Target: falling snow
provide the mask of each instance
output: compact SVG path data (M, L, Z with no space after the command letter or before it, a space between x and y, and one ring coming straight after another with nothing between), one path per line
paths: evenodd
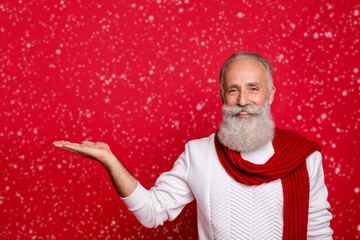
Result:
M99 163L51 147L52 141L63 139L79 142L83 140L104 141L145 187L151 187L160 173L171 169L173 163L182 152L187 141L207 136L216 131L221 120L221 103L218 82L219 70L224 60L233 52L242 50L259 52L273 64L276 93L271 109L277 126L295 130L322 145L323 162L333 218L331 225L335 232L334 239L360 239L359 160L360 96L359 56L360 40L359 2L351 1L290 2L283 0L274 2L181 0L132 1L58 1L51 3L44 1L5 1L0 2L0 76L1 82L0 123L0 225L1 239L197 239L195 204L186 207L177 220L155 229L144 229L126 208L116 193L106 172Z

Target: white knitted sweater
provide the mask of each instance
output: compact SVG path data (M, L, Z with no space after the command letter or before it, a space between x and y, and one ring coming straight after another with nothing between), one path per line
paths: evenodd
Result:
M214 144L214 133L207 138L191 141L185 146L185 151L175 163L172 170L161 175L156 182L153 188L146 190L139 182L135 191L129 196L123 199L129 209L145 227L155 227L167 220L172 220L177 217L186 204L197 198L198 230L199 239L257 239L261 240L268 239L282 239L283 217L283 196L281 180L277 180L257 186L248 186L238 183L228 174L219 161ZM330 206L327 200L327 191L324 181L324 175L322 165L322 158L320 152L315 152L306 159L310 182L310 196L308 226L308 239L332 239L333 230L329 227L332 215L328 210ZM264 164L275 152L270 142L261 148L254 151L241 153L243 158L255 164Z

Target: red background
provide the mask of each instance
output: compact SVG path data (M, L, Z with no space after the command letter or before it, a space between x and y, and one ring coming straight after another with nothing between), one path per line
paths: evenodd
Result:
M322 145L323 160L331 207L334 218L331 223L335 239L360 239L359 196L359 104L360 76L359 72L360 6L359 1L239 1L86 1L43 1L0 1L0 120L0 239L197 239L195 203L190 204L176 220L156 229L146 229L140 225L118 197L106 172L99 163L52 147L52 141L64 139L77 142L87 140L108 142L118 157L141 182L146 187L151 187L161 172L171 169L173 163L184 149L184 144L189 140L208 136L216 130L221 119L221 102L219 97L218 74L223 62L231 53L242 50L259 52L274 65L274 81L277 91L272 109L277 126L296 130Z

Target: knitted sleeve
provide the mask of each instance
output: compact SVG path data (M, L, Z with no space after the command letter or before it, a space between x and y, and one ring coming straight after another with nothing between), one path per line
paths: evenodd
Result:
M129 196L125 198L122 198L125 203L135 216L145 227L152 228L162 225L164 221L169 220L171 221L177 217L185 206L185 205L194 200L194 196L188 184L187 179L189 168L189 162L187 146L186 146L185 151L174 164L173 168L171 171L163 173L157 180L154 187L147 191L139 182L135 191Z
M322 157L320 152L316 151L311 155L307 159L307 166L309 175L310 183L309 213L308 218L308 239L332 239L333 230L330 227L330 220L332 219L332 215L329 211L330 205L327 200L328 194L324 179L324 173L322 163Z

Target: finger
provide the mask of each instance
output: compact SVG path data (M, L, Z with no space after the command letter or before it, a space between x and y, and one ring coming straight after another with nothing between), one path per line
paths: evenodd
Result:
M70 152L75 153L88 158L95 159L96 161L96 158L92 156L92 150L91 148L79 145L67 144L66 144L62 147L61 148Z
M51 144L57 147L61 145L62 143L62 141L55 141Z
M70 152L77 154L78 154L85 157L92 158L91 156L83 152L76 150L72 149L74 148L65 147L65 146L61 148L63 149Z
M80 144L80 145L89 146L95 144L93 142L85 140L86 141L82 141Z
M73 147L63 146L60 148L68 151L71 152L78 154L80 154L82 153L77 150L74 150Z
M52 144L56 147L58 147L70 152L78 154L85 157L94 159L91 155L92 150L91 148L84 145L82 145L78 143L74 143L67 141L56 141ZM85 144L87 144L86 141ZM87 142L89 143L88 140Z
M78 144L71 143L71 144L66 143L61 147L66 150L71 150L76 153L81 154L91 155L93 152L95 150L90 147Z
M53 145L56 147L61 146L67 143L71 143L72 142L64 141L56 141L52 143L54 144Z
M78 143L63 143L62 146L63 147L69 148L75 150L83 151L85 148L89 148L87 146L81 145Z
M67 141L56 141L52 143L54 144L53 145L56 147L61 147L66 144L80 145L78 143L74 143Z
M75 147L79 147L81 145L77 143L73 143L61 141L62 142L57 142L53 144L56 148L57 147L70 151L71 149L73 153L74 152L77 153L78 149L74 149Z
M110 148L108 144L101 142L96 142L92 144L95 146L93 147L97 147L104 148L110 150Z

